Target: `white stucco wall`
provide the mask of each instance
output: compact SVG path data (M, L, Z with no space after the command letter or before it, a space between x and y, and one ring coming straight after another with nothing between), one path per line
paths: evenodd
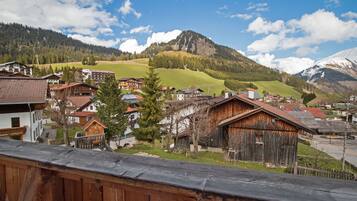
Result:
M11 128L11 118L18 117L20 118L20 127L26 126L26 132L24 137L24 141L35 142L38 136L42 135L43 130L42 119L42 115L43 111L41 110L34 110L36 111L28 112L12 113L0 114L0 128Z

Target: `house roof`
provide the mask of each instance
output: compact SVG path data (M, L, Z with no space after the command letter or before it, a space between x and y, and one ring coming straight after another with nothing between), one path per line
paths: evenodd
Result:
M79 117L83 117L94 116L97 114L94 112L78 111L77 111L72 113L71 112L70 116Z
M51 90L58 91L74 87L75 86L80 86L80 85L88 87L94 89L98 89L97 87L84 83L80 83L72 82L74 83L70 83L55 85L51 87Z
M316 118L324 119L326 118L326 114L319 108L308 107L304 109L308 111Z
M352 133L357 133L357 130L351 127L346 125L346 122L342 121L335 121L321 120L317 120L317 122L319 125L318 132L323 134L324 133L345 133L343 132Z
M13 64L17 64L16 63L27 68L34 68L30 66L28 66L26 65L16 61L10 61L12 62L1 63L0 66L1 67Z
M103 128L107 128L99 119L95 118L92 119L83 126L83 130L86 130L89 126L95 122L102 126Z
M300 120L303 124L307 126L311 129L315 129L319 128L319 124L318 123L315 119L313 115L308 111L289 111L288 114Z
M18 104L45 103L46 101L48 86L47 82L43 79L24 77L0 77L0 105L13 104Z
M170 160L108 152L102 152L78 149L69 147L40 144L3 139L0 139L0 156L25 160L30 160L36 162L36 164L49 166L60 170L70 169L89 172L111 176L115 179L128 179L141 182L146 182L187 189L207 194L211 193L229 196L233 196L245 198L253 200L272 200L301 201L320 200L329 201L341 199L342 200L356 200L357 196L357 186L355 181L339 180L320 177L302 176L287 174L278 174L242 169L236 169L224 167Z
M254 113L259 111L254 109L260 109L265 112L270 114L286 122L295 126L308 132L314 133L314 132L300 121L287 113L277 108L263 102L255 100L249 99L245 94L241 94L239 95L230 97L223 100L215 104L214 107L235 99L239 100L251 105L255 108L249 112L249 110L242 118L241 114L234 116L235 118L232 117L231 121L229 122L244 118L253 114L256 114Z
M61 78L61 76L54 74L49 74L41 77L44 79L47 79L54 76L55 77L59 79Z
M91 102L91 98L93 97L90 96L70 96L66 98L77 108L80 108L85 105Z

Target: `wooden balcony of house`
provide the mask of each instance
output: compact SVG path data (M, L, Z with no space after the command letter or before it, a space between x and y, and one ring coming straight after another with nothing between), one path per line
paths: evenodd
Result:
M23 136L26 132L26 127L16 127L12 128L4 128L0 129L0 138L9 138L21 140L23 139Z
M346 181L321 178L259 172L240 169L233 169L216 166L203 165L138 156L115 153L77 149L68 147L30 143L6 139L0 139L0 201L92 201L198 201L277 200L302 200L306 201L313 200L357 200L357 183L353 181Z

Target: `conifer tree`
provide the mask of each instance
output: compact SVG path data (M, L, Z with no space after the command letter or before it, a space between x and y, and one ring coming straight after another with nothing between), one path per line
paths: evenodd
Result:
M99 89L95 98L97 109L97 114L100 119L107 127L106 138L109 143L110 138L115 135L122 136L127 128L128 118L125 113L127 108L127 104L121 99L122 95L121 90L117 87L117 83L114 77L107 77L104 82L100 84Z
M162 95L161 91L160 80L157 73L155 73L154 68L150 67L147 75L144 79L144 85L142 90L143 92L143 100L140 105L140 110L141 116L139 120L139 128L135 130L134 134L137 139L147 141L154 143L155 139L159 138L160 134L160 128L159 123L162 118Z

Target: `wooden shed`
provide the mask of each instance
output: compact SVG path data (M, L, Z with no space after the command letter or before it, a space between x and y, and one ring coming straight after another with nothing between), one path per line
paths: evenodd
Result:
M93 118L93 119L86 123L83 127L83 129L85 136L102 135L104 135L106 126L99 120L97 118Z
M209 129L206 136L206 141L209 146L222 147L227 153L228 160L239 160L256 161L278 165L292 165L296 160L298 135L304 131L309 132L313 132L298 120L279 109L257 100L250 99L245 95L239 95L223 99L213 104L211 107L209 115L210 120Z

